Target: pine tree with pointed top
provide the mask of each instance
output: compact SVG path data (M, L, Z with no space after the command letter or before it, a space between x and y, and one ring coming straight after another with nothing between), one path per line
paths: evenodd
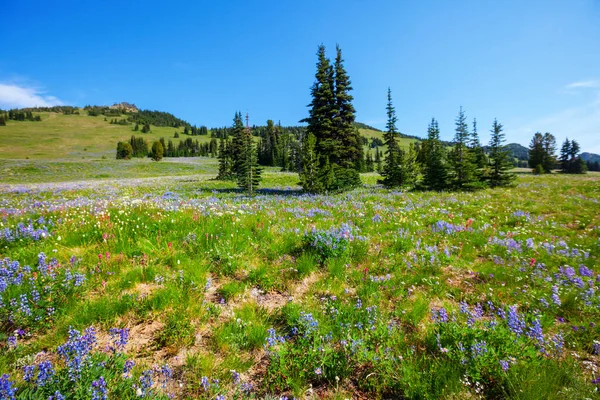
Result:
M344 176L344 179L338 179L338 184L340 189L346 189L355 187L361 184L359 173L363 167L363 149L359 132L355 125L355 109L352 103L353 97L349 92L353 89L348 75L344 67L341 48L336 44L336 58L334 64L335 111L334 124L335 134L341 143L340 159L334 161L342 171L338 171L338 175Z
M487 162L485 153L480 141L477 129L477 122L475 118L473 120L473 129L471 133L470 148L474 154L475 164L478 169L482 169L487 166Z
M246 127L243 131L239 141L238 153L236 157L236 169L235 169L238 187L246 191L247 195L253 195L256 189L259 185L262 179L262 169L258 163L258 154L256 146L255 146L252 133L249 127Z
M428 189L441 191L448 187L448 170L446 150L440 139L440 133L438 124L434 117L428 127L428 135L422 146L423 150L423 186Z
M475 158L473 153L469 146L470 135L466 121L465 113L461 107L456 120L456 128L454 140L454 146L450 155L450 162L452 174L452 179L454 186L458 189L471 189L476 182L476 171Z
M386 131L383 136L384 138L384 143L387 148L385 161L381 173L384 178L381 182L384 185L388 187L395 187L401 185L401 164L403 156L402 151L397 142L398 132L396 127L397 119L392 102L391 91L389 87L387 95L388 100L386 109L387 111L387 116Z
M491 132L492 133L489 146L490 150L489 154L490 166L489 185L492 187L507 186L515 179L515 175L509 172L509 171L513 166L511 161L510 152L504 148L505 136L503 132L503 127L495 118Z
M300 184L304 189L306 191L310 193L318 193L322 191L319 178L320 165L316 145L316 137L311 133L306 135L302 144L301 161L302 165L302 169L300 173Z

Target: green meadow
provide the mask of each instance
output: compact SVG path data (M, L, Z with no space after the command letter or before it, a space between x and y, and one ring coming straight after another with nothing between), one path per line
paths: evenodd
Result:
M0 208L0 299L0 366L19 398L48 398L58 392L82 399L99 395L102 376L109 398L320 398L335 399L358 398L460 399L469 398L562 399L598 398L598 382L600 282L600 174L535 176L522 169L513 187L466 192L410 192L389 190L376 185L378 174L362 174L363 187L339 195L305 195L299 190L298 175L267 168L258 194L251 198L238 191L233 182L215 182L216 159L202 157L155 162L145 159L122 161L97 157L114 151L101 140L83 145L83 140L64 154L81 145L97 155L93 159L35 160L3 160ZM98 117L74 116L113 133L111 143L130 134L126 127L108 125Z

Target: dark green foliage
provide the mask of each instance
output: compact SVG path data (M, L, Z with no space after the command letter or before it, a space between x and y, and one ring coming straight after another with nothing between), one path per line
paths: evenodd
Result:
M41 121L41 117L38 115L34 116L31 110L27 109L19 110L14 109L8 111L8 118L9 120L20 121Z
M132 158L133 154L133 149L130 143L126 142L118 142L117 146L117 150L116 159L124 159L128 160Z
M471 133L470 148L474 154L475 160L475 164L478 169L483 169L487 167L487 161L486 157L485 152L480 142L477 130L477 122L475 118L473 121L473 130Z
M477 185L477 175L476 173L477 167L475 163L475 155L469 146L470 138L465 114L461 106L456 122L456 131L454 139L454 146L450 154L451 178L453 185L458 189L470 189Z
M565 173L569 173L578 174L584 173L588 170L588 166L586 164L579 155L580 147L578 143L574 140L571 141L567 138L563 144L561 150L561 154L559 159L561 167L561 172Z
M505 140L505 136L502 130L502 126L495 118L491 132L492 132L489 146L490 150L489 158L490 160L490 166L489 183L491 187L502 186L507 186L515 179L515 175L507 171L512 168L512 164L508 150L503 147L503 143Z
M236 175L238 187L246 191L248 195L253 195L260 183L262 170L258 164L258 160L257 151L250 128L248 126L243 132L239 142L238 153L234 153L234 163L236 167Z
M151 131L150 126L149 124L145 123L142 128L141 131L143 133L147 133Z
M134 157L147 157L148 155L148 145L145 139L141 137L138 137L132 136L129 142L132 147L133 150L132 155Z
M176 131L174 134L174 138L179 138L180 137L178 132Z
M362 153L362 145L358 131L355 125L354 108L352 104L353 97L349 93L352 89L348 76L344 68L341 50L338 45L335 66L331 65L330 61L325 55L325 48L322 44L318 50L317 71L315 75L316 80L311 89L312 100L310 106L309 117L302 121L308 123L308 132L314 135L316 140L315 147L317 156L319 172L319 179L325 180L316 185L310 185L310 189L305 186L306 190L313 191L317 188L320 192L346 190L357 186L361 183L358 169L362 168L364 157ZM301 175L301 182L306 182Z
M191 126L188 122L183 120L176 117L172 114L166 112L145 110L141 110L136 113L131 114L129 117L130 121L144 125L148 124L148 125L172 127L176 128L182 126Z
M155 161L159 161L162 160L164 151L164 147L160 141L155 141L152 146L151 158Z
M586 163L586 167L588 171L600 171L600 162L598 161L591 161L589 160L584 163ZM584 160L580 157L582 161Z
M0 116L0 126L6 126L6 122L4 116Z
M316 147L316 136L309 132L304 141L302 147L302 168L300 174L300 184L308 193L317 193L321 191L319 176L319 164L318 155Z
M133 130L135 131L139 131L139 125L140 124L136 123Z
M229 180L233 178L233 167L232 169L233 161L231 155L231 145L230 141L222 138L219 141L218 157L217 155L219 165L218 174L216 178L218 180Z
M387 147L387 154L381 175L385 178L380 182L387 187L395 187L410 186L414 184L416 179L416 161L414 152L414 148L409 149L408 153L401 149L397 142L398 132L396 126L397 120L392 102L391 93L391 89L388 88L388 93L387 114L388 118L384 135L385 144Z
M428 134L427 138L422 144L421 149L423 168L423 186L428 189L433 190L445 190L448 186L448 171L447 156L445 147L440 140L439 135L439 125L433 117L428 129Z
M546 133L543 135L538 131L531 140L529 152L529 166L536 171L540 169L536 166L540 165L542 173L550 173L555 166L556 162L556 158L555 154L556 148L556 141L553 135Z

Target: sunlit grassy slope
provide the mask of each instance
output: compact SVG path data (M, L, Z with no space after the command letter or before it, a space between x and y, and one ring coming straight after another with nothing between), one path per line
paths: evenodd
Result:
M33 113L42 117L42 122L23 121L25 122L8 121L6 126L0 128L0 158L7 159L95 159L103 157L110 158L115 158L117 142L127 140L133 135L145 137L150 143L162 137L166 140L173 138L175 131L181 132L184 128L161 127L151 126L151 132L146 134L133 131L134 125L115 125L108 122L115 117L108 117L106 122L104 116L89 117L84 110L80 110L81 115L66 115L54 113ZM382 138L383 132L367 129L360 129L360 134L370 139L375 137ZM402 147L408 148L408 144L416 140L403 138L398 141ZM209 136L194 136L193 139L202 142L211 140ZM176 145L179 140L183 140L189 136L181 135L179 139L173 139ZM369 148L365 145L365 152Z
M0 158L21 159L28 157L32 159L64 159L99 158L103 156L115 158L117 142L129 139L131 135L144 136L150 143L162 137L166 139L172 138L176 130L181 132L184 128L161 127L151 126L151 132L146 134L133 131L134 125L115 125L108 123L113 117L108 117L106 122L103 116L89 117L85 111L81 110L81 115L66 115L54 113L36 113L42 117L42 122L25 122L8 121L6 127L0 127ZM193 140L206 141L211 140L208 136L195 136ZM188 136L181 135L180 139L175 139L175 142Z

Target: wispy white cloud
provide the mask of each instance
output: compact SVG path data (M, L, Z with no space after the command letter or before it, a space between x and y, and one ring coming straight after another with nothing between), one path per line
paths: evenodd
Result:
M43 91L35 87L31 87L9 83L0 83L0 108L11 108L36 107L49 107L57 105L62 105L65 103L54 96L48 95Z
M590 80L586 81L580 81L571 83L565 86L566 89L574 89L583 88L596 89L600 89L600 80Z
M593 81L587 81L575 82L567 86L572 89L579 88L583 88L592 89L591 98L585 96L587 100L576 106L566 108L556 113L538 118L522 126L514 131L516 137L524 137L529 138L536 132L551 132L557 139L559 148L561 143L566 138L577 140L581 146L583 152L591 152L600 154L600 80Z

